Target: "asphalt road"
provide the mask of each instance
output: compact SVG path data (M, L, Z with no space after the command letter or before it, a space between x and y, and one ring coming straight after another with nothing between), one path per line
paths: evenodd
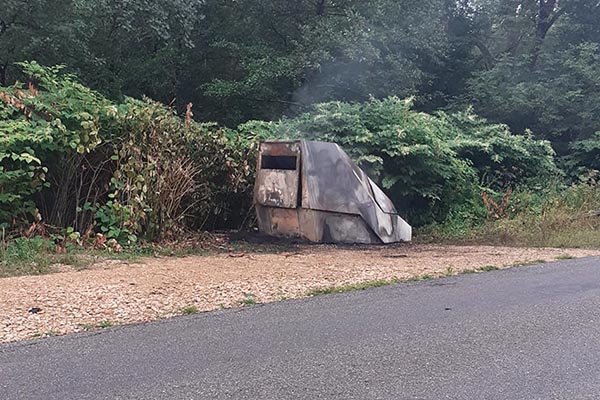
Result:
M0 399L376 399L544 399L600 399L600 258L590 258L406 284L196 315L158 322L106 329L101 331L0 346Z

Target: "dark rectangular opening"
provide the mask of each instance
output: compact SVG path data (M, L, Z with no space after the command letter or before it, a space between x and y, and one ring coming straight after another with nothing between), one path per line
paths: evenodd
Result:
M267 169L290 170L296 170L296 156L280 156L262 155L261 160L261 169Z

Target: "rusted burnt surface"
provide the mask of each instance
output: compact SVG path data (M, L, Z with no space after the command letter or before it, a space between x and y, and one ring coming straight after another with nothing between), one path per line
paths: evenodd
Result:
M392 202L374 182L359 168L352 161L338 145L332 143L309 141L273 141L261 143L259 150L255 199L260 230L266 234L275 236L302 237L315 242L374 243L388 243L411 240L411 227L398 215Z
M301 237L314 242L339 243L361 243L365 244L380 243L379 239L359 215L336 213L301 208L291 209L268 207L257 205L257 212L260 231L270 236L285 237Z
M257 178L255 188L255 203L265 206L288 208L296 208L298 204L298 198L300 179L299 171L301 154L299 142L276 142L274 143L261 143L257 168Z
M260 231L271 236L296 237L302 236L301 234L298 215L298 209L294 209L273 207L266 207L257 205L257 213Z
M289 208L293 208L297 207L298 187L299 182L298 175L295 171L273 171L263 170L258 174L258 178L262 182L256 193L256 203L266 206Z

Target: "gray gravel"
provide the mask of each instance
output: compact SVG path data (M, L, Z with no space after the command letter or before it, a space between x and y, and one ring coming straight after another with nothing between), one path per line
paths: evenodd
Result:
M600 258L588 258L379 288L176 318L159 322L112 328L94 332L0 346L0 399L387 399L597 399L600 395Z

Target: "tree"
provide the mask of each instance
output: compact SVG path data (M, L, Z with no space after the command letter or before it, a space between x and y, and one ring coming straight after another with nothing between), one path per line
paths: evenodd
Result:
M138 96L147 95L169 103L175 98L181 81L188 50L194 47L190 36L199 17L197 13L202 0L179 0L166 3L158 0L53 0L7 0L6 5L0 11L0 84L5 86L19 78L14 62L34 59L45 65L65 64L90 86L114 98L127 94Z
M173 101L178 95L188 51L194 47L191 37L196 21L200 17L198 13L202 0L178 0L166 2L157 0L85 0L85 13L90 23L87 27L86 34L89 51L77 65L79 74L83 76L85 81L93 87L107 93L112 97L118 97L124 94L139 97L145 95L166 103Z
M415 94L431 80L431 73L445 52L442 0L408 1L377 0L368 2L353 0L304 0L291 3L283 0L243 0L235 2L220 0L208 3L203 9L205 29L198 29L198 47L207 51L195 53L192 64L196 69L192 76L207 76L206 83L199 86L203 93L203 103L213 102L219 105L218 109L205 111L204 117L233 123L253 118L272 119L284 113L294 114L303 111L312 103L336 99L348 101L361 101L393 94L404 96Z
M55 1L39 0L5 0L0 11L0 86L5 86L14 81L18 76L18 70L15 66L15 62L35 59L41 63L52 65L66 63L78 59L80 54L85 52L85 43L82 39L82 30L85 25L79 14L79 2L72 0L59 0Z
M571 152L570 143L590 138L600 127L600 117L597 111L597 105L600 100L599 70L600 52L600 30L596 21L600 18L600 3L580 0L558 0L514 1L490 2L488 8L479 11L473 22L488 19L490 23L481 25L480 37L484 40L477 52L492 62L482 64L469 81L468 97L464 98L464 103L473 103L477 112L493 120L507 123L515 130L531 129L536 136L551 140L559 155L566 156Z

